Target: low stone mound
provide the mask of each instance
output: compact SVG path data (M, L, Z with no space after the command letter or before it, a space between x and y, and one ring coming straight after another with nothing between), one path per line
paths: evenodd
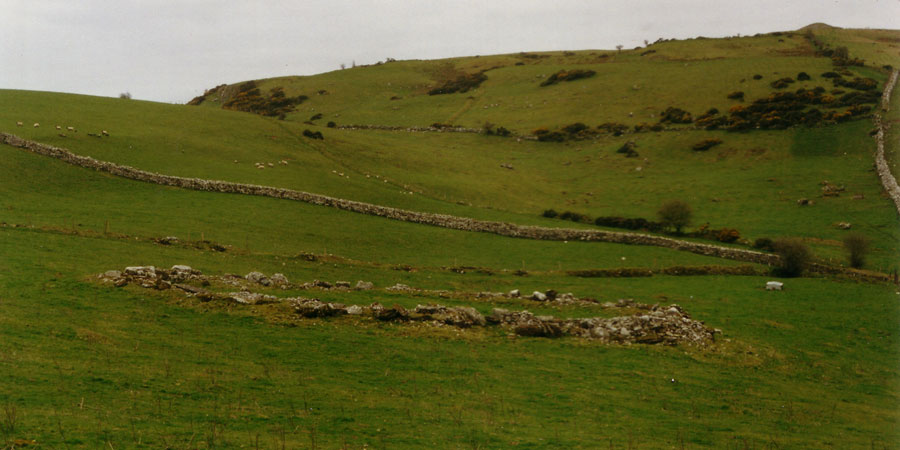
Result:
M471 307L448 307L441 305L417 305L414 312L420 316L422 320L432 320L455 326L462 328L467 328L475 326L486 326L486 321L483 315Z
M377 302L367 306L345 304L301 297L283 298L250 291L247 282L265 286L287 286L287 278L280 274L275 274L270 278L259 272L251 272L245 277L237 275L207 276L189 266L175 265L170 270L153 266L129 266L122 271L111 270L97 276L103 281L119 286L133 284L146 288L162 290L174 288L203 301L222 300L248 306L281 303L292 306L297 315L306 318L321 318L345 315L367 317L386 322L430 322L462 328L497 326L505 328L520 336L552 338L566 336L623 344L706 345L713 342L718 330L709 328L701 321L694 320L676 303L665 307L643 304L627 298L602 304L603 308L639 310L637 314L608 318L602 317L561 319L550 316L536 316L527 310L517 311L495 308L487 318L474 308L465 306L447 306L436 304L418 305L411 311L398 304L386 307ZM590 299L579 299L568 293L561 294L549 289L546 293L535 291L530 298L543 302L597 302ZM242 290L225 294L217 293L186 283L192 281L208 286L210 279L239 286ZM301 287L349 291L351 283L343 281L333 284L316 280ZM417 295L425 291L397 283L386 290ZM509 294L486 292L476 293L475 298L516 297L519 293L514 291Z

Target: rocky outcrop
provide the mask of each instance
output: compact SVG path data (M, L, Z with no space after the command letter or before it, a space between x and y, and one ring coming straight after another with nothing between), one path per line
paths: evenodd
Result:
M874 121L877 128L875 136L877 148L875 158L876 171L886 192L894 203L899 214L900 212L900 186L890 169L885 157L884 143L886 128L882 116L883 112L887 112L890 108L890 99L898 78L898 69L892 70L892 72L883 92L882 98L882 113L874 113ZM900 143L893 143L896 145L900 145Z

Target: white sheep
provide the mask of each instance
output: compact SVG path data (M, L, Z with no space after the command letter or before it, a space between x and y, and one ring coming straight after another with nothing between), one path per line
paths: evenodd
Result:
M268 166L270 167L274 167L274 164L270 162L269 164L268 162Z
M102 130L101 133L104 136L109 136L109 134L107 130Z
M71 126L67 126L66 129L71 132L75 132L75 128Z
M21 121L17 121L16 124L16 126L21 127L23 126L23 122Z
M62 127L58 125L55 126L56 130L62 130Z
M39 123L35 123L34 122L33 127L36 128L40 127L40 124Z

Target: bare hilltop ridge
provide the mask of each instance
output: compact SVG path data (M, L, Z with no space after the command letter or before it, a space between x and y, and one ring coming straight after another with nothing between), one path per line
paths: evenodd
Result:
M211 88L184 105L22 90L0 90L0 372L0 448L894 448L900 444L900 286L899 106L900 30L841 29L817 22L798 30L721 38L661 39L630 49L535 52L346 65L324 74L242 81Z

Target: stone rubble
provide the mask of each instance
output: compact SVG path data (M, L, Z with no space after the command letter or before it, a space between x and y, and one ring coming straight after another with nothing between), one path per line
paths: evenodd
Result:
M270 278L259 272L251 272L245 277L230 275L219 277L207 276L189 266L176 265L169 269L152 266L129 266L123 271L111 270L99 275L100 279L118 286L129 284L160 290L176 289L205 302L216 300L232 302L239 305L260 305L278 303L290 305L298 316L306 318L319 318L346 315L363 316L386 322L424 322L461 328L498 326L512 331L515 335L533 337L557 337L568 336L619 344L707 345L713 342L718 330L706 327L702 321L693 320L679 305L662 306L641 304L629 299L603 303L602 308L637 309L639 313L623 316L561 319L550 316L536 316L527 310L517 311L495 308L487 318L474 308L466 306L446 306L437 304L417 305L412 311L400 305L384 306L377 302L367 306L346 304L299 297L281 298L271 295L253 292L244 284L239 291L221 294L186 283L197 282L208 287L211 280L227 282L248 282L264 286L287 285L287 278L280 274L275 274ZM536 290L529 299L545 302L596 302L589 299L579 299L570 293L559 294L552 290L542 293ZM409 293L436 292L444 296L460 297L449 291L428 291L417 289L399 283L386 290ZM330 283L317 280L304 286L347 291L351 287L349 282ZM475 298L521 298L518 289L508 293L482 292L475 294ZM371 288L371 283L360 281L356 285Z

